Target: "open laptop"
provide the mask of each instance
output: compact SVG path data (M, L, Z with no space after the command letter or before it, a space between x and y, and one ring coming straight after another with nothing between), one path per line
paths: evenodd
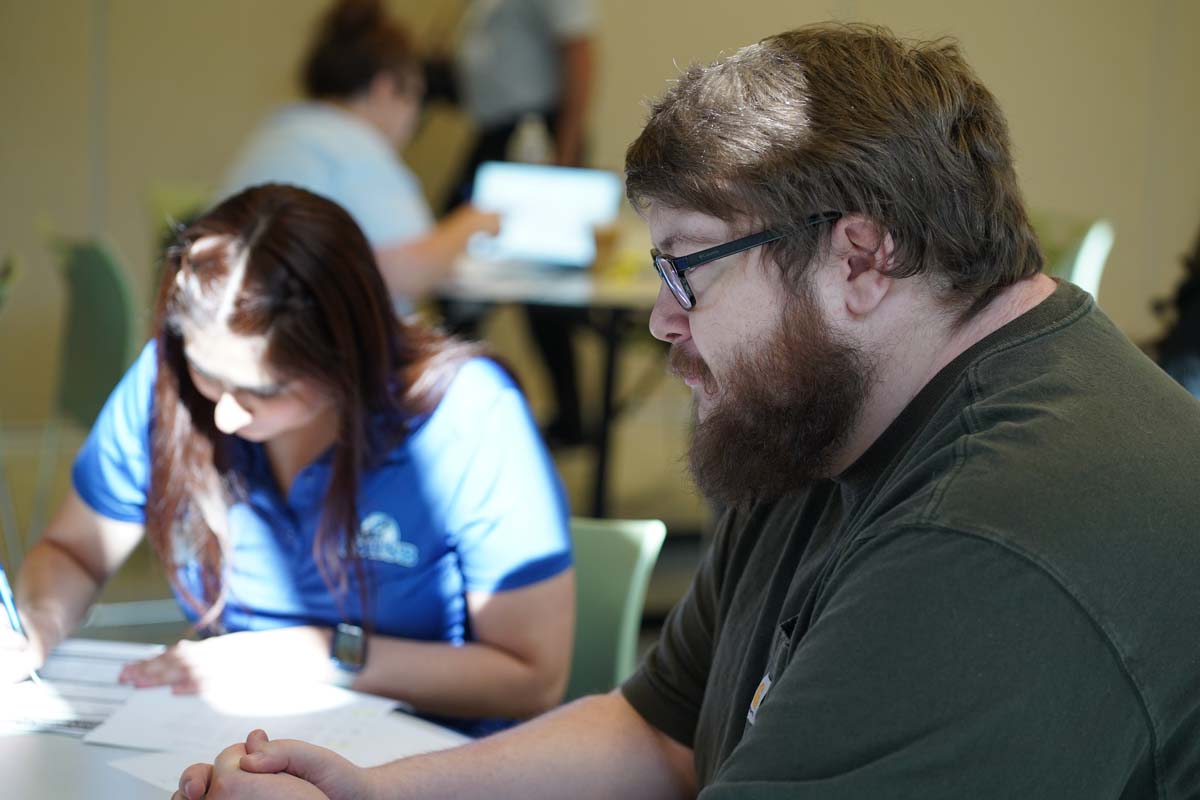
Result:
M489 260L522 262L561 268L576 269L589 267L595 259L594 228L615 224L622 196L622 185L618 174L601 170L503 162L484 162L476 173L471 201L477 208L500 213L503 218L498 236L477 236L469 242L468 253L475 257Z

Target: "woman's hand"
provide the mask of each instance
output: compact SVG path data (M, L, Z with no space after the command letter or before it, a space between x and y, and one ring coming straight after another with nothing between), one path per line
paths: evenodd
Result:
M0 686L18 683L30 677L34 670L40 667L43 661L37 649L23 636L2 624L0 628Z
M447 215L442 222L443 225L453 226L460 232L464 240L476 233L484 233L492 236L499 234L501 223L501 215L495 212L485 211L469 204L463 204Z
M250 631L227 634L200 641L181 640L154 658L127 664L119 675L118 681L138 688L169 685L176 694L196 693L209 684L235 680L251 680L281 674L281 669L292 679L321 681L328 680L332 671L329 659L329 634L321 629L310 627L292 627L266 631Z
M287 798L299 800L366 800L373 795L369 771L356 766L332 751L296 740L269 741L265 731L255 730L250 733L245 744L237 744L225 749L212 764L196 764L189 767L180 776L179 791L172 796L172 800L225 800Z
M169 685L175 693L185 694L198 692L205 682L217 679L223 670L227 671L231 665L227 664L229 652L223 657L219 651L225 648L211 646L217 639L198 641L181 640L156 657L126 664L118 675L118 682L141 688Z

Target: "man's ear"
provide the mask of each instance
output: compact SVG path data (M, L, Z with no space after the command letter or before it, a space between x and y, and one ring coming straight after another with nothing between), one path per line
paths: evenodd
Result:
M890 233L874 222L860 215L846 215L834 227L832 252L840 255L838 266L841 289L847 310L854 316L867 315L879 305L893 282L890 272L894 264L894 241Z

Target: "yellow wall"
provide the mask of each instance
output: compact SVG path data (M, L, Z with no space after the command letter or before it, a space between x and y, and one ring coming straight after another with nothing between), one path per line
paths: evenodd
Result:
M1100 293L1101 304L1129 335L1142 340L1158 329L1149 309L1152 299L1167 294L1179 276L1179 258L1200 220L1200 155L1193 143L1200 132L1200 4L1191 0L1151 0L1139 4L1101 0L989 2L741 0L600 0L602 61L591 133L594 162L619 169L625 145L636 134L644 113L643 99L657 95L679 68L791 26L831 18L885 23L906 36L957 36L979 73L1000 99L1010 121L1028 204L1083 216L1107 216L1116 223L1117 238ZM154 229L148 202L154 186L212 186L243 136L263 113L293 95L292 75L312 20L324 3L310 0L0 0L0 253L15 251L23 261L23 276L0 319L0 413L5 421L39 419L50 396L62 292L42 240L47 227L65 233L105 232L131 269L138 298L148 298ZM465 135L460 119L440 112L407 154L433 195L439 194ZM391 4L424 32L450 0L396 0Z

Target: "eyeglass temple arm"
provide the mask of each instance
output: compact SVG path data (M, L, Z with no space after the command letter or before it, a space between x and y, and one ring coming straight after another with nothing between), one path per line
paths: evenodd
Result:
M785 233L774 230L765 230L757 234L693 253L687 256L673 258L672 260L677 272L682 272L695 266L712 261L772 242L785 237ZM828 211L810 216L805 221L805 227L838 220L843 215L839 212Z
M771 230L767 230L754 235L693 253L686 256L671 258L677 271L682 272L693 267L731 255L780 239L783 235Z

